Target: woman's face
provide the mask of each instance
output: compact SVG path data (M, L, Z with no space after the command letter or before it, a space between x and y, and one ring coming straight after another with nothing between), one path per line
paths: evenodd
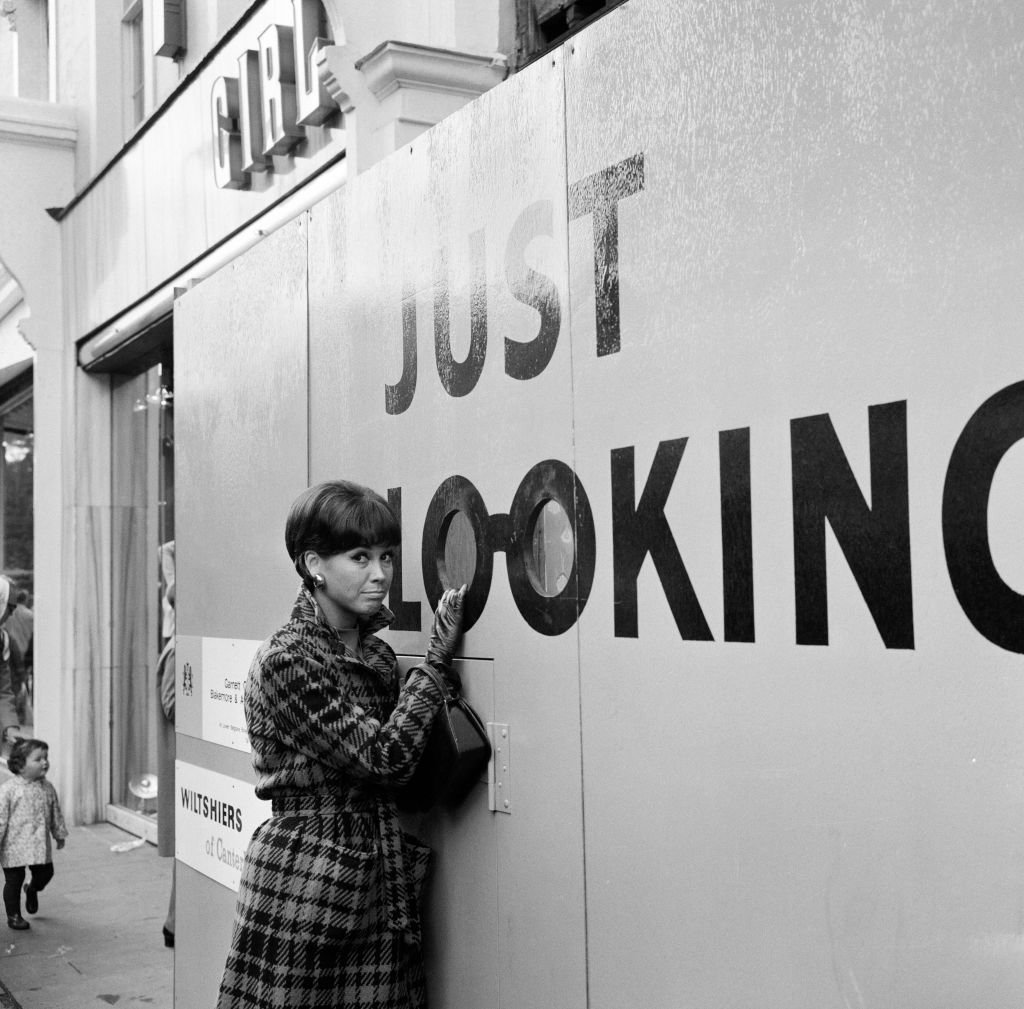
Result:
M306 564L311 575L322 575L326 582L325 587L316 591L317 598L329 623L340 629L355 627L358 621L374 615L379 611L389 591L393 576L394 548L390 546L377 545L370 547L358 547L326 557L310 552L306 556Z

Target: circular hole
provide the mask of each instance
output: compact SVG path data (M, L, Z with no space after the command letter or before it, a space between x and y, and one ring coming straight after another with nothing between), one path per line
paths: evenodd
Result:
M528 569L528 575L535 591L544 597L556 597L563 591L572 573L575 547L572 525L564 508L556 501L548 499L533 512Z
M474 531L470 521L462 511L455 511L446 522L442 530L443 556L441 567L441 579L444 587L457 588L463 585L471 585L477 562L477 551Z

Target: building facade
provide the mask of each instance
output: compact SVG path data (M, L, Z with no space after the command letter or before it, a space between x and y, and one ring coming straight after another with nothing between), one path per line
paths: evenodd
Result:
M461 670L468 695L489 725L497 757L469 801L410 823L438 853L426 911L433 1004L460 1007L861 1004L1018 1006L1024 990L1018 903L1024 572L1022 543L1024 140L1016 114L1024 25L1016 6L771 3L732 8L693 2L356 4L340 0L84 3L10 0L0 115L0 256L25 301L20 328L33 347L37 732L55 745L52 775L76 823L106 818L154 839L153 788L160 723L155 674L162 647L176 640L176 1006L211 1005L224 958L244 844L266 810L255 798L239 690L256 644L284 619L298 584L282 547L286 506L308 484L342 474L381 489L401 512L405 534L389 639L404 662L422 654L431 608L445 584L471 586Z
M237 142L211 132L210 89L231 86L231 101L238 101L239 59L259 96L253 58L268 30L286 59L308 31L367 101L362 118L362 162L371 163L505 76L514 38L511 12L480 4L470 19L439 6L419 16L351 15L339 45L329 36L342 17L319 4L173 4L81 5L27 1L5 5L3 30L6 84L0 103L0 135L5 145L4 261L23 294L27 317L19 324L35 351L35 385L48 464L37 473L38 525L51 531L36 543L39 567L46 570L41 619L64 632L43 642L45 668L64 671L50 680L40 728L76 743L65 748L63 774L71 816L86 822L107 814L109 805L135 805L123 786L110 788L111 775L126 782L152 766L152 725L133 740L106 740L109 709L131 712L144 698L116 698L120 678L129 685L159 652L157 546L173 539L173 348L172 303L175 292L194 284L339 184L355 162L355 109L348 98L348 117L318 82L316 127L303 128L300 155L264 156L243 189L213 152ZM379 101L354 63L377 50L374 87L391 89ZM282 149L295 149L294 123ZM328 72L299 65L300 76Z

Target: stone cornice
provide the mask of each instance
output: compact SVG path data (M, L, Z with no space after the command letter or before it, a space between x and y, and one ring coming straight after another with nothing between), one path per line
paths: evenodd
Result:
M373 95L380 101L401 87L476 97L502 81L508 74L507 58L500 54L484 55L448 50L390 40L384 42L356 62L355 69L362 72Z
M75 113L72 108L47 102L18 98L0 98L0 142L24 144L73 149L77 140L77 126Z

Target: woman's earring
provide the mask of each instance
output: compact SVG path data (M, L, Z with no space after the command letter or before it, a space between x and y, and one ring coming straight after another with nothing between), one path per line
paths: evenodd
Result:
M322 574L318 573L312 576L312 579L315 589L322 590L326 587L326 580Z

